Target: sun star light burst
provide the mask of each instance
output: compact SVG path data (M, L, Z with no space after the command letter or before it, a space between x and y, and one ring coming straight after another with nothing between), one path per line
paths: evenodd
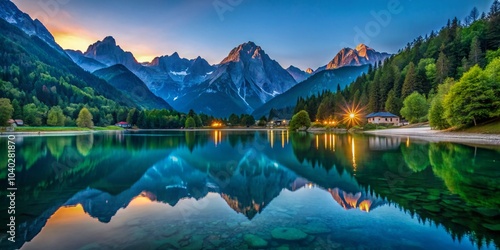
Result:
M359 103L354 105L354 103L350 105L349 104L345 104L345 106L341 108L343 112L342 117L342 122L346 124L350 127L352 127L361 123L363 116L364 107L361 107Z

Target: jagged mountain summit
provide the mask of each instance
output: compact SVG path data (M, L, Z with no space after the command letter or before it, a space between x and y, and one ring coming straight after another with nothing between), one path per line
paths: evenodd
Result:
M311 76L313 72L314 71L310 68L309 68L305 71L302 70L292 65L285 70L297 81L295 82L299 83L305 80Z
M9 0L0 0L0 18L17 27L23 31L30 36L36 36L45 42L50 46L62 54L65 54L63 49L56 43L54 38L44 25L37 19L34 20L27 14L18 9L16 5Z
M110 36L106 36L102 41L98 41L88 47L87 51L82 54L85 56L94 59L108 66L112 66L117 64L121 64L132 70L137 69L142 66L135 58L131 52L125 51L119 46L116 44L116 40Z
M335 69L347 66L359 66L369 64L373 65L381 61L383 62L385 59L391 56L390 54L383 52L378 52L364 44L359 44L355 49L349 48L344 48L339 51L336 55L325 67L325 69Z
M67 54L81 67L90 72L94 72L98 70L120 64L123 65L141 79L153 93L171 104L180 96L185 95L185 88L195 86L209 78L217 67L209 64L205 59L199 57L192 59L181 58L177 52L169 56L162 56L154 58L150 63L139 63L131 52L123 50L112 36L108 36L102 40L90 45L85 52L66 50ZM174 108L179 109L175 105Z
M181 58L177 52L175 52L169 56L163 56L154 58L150 63L144 64L159 71L168 73L171 78L175 81L179 83L181 88L184 88L201 82L209 78L210 76L216 68L216 66L212 66L204 59L199 56L195 59L191 59Z
M248 42L240 45L231 50L227 57L222 60L218 67L211 75L209 79L198 86L190 89L186 95L180 98L176 102L181 111L192 109L198 112L202 112L219 116L228 116L232 113L250 113L274 97L288 90L296 84L295 79L277 62L269 57L261 47L252 42Z

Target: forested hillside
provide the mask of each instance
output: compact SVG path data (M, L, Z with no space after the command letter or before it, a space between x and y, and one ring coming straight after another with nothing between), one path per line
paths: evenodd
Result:
M79 112L85 105L92 113L95 125L105 125L114 124L120 111L126 114L126 109L136 107L134 102L103 80L85 71L72 62L70 58L57 52L36 36L29 36L16 27L0 19L0 97L9 99L14 109L12 118L24 120L26 124L38 126L46 124L49 111L52 107L59 106L62 110L65 117L65 125L74 125Z
M440 128L452 126L472 125L499 116L500 102L500 85L498 75L498 62L494 64L494 59L500 56L499 48L500 42L500 3L496 0L488 13L479 14L475 7L463 22L456 18L450 21L438 32L433 31L424 37L418 37L395 55L370 69L368 73L358 78L349 86L338 94L327 92L305 99L298 100L295 112L304 109L308 111L311 119L325 119L329 117L340 119L341 111L340 107L348 105L358 105L364 109L363 113L367 114L372 112L385 111L400 115L406 98L416 91L426 101L419 109L425 110L425 116L417 117L416 121L426 121L429 117L426 113L435 101L443 104L442 109L438 118L446 121ZM457 110L476 110L481 108L481 114L472 115L461 112L461 116L470 117L466 119L459 119L454 116ZM470 98L464 101L464 93L469 85L468 95L472 95L478 98ZM438 95L438 89L444 84L449 84L446 88L442 87ZM411 115L406 114L402 116L410 120ZM461 102L461 106L452 106Z

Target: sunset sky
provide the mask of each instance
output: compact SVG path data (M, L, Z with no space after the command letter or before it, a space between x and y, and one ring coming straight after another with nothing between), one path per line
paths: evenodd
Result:
M448 19L456 16L463 19L475 5L481 11L487 12L493 0L456 0L424 1L403 0L341 1L320 0L316 1L280 0L275 1L253 0L212 0L206 1L184 0L145 0L141 1L119 0L12 0L21 10L42 21L63 48L85 50L88 45L109 35L114 37L122 48L133 53L139 61L149 61L156 56L167 55L177 52L183 57L190 58L202 56L212 64L219 63L229 52L232 48L246 41L253 41L259 45L285 68L292 64L304 69L310 67L314 69L329 62L341 48L346 46L355 47L358 42L362 42L379 51L394 53L419 35L424 35L445 25Z

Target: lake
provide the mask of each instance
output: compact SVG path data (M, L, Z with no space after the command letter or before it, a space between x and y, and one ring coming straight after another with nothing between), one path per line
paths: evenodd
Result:
M258 248L281 249L497 249L500 244L500 149L478 147L448 143L429 143L412 139L343 134L291 133L279 130L241 131L212 130L208 131L171 131L101 132L89 134L43 136L17 136L16 211L16 244L6 241L6 230L2 230L1 249L236 249ZM7 154L0 155L1 179L5 181L7 174ZM0 152L7 152L7 137L0 137ZM1 205L2 225L7 223L7 206ZM2 204L7 204L6 191L2 190Z

